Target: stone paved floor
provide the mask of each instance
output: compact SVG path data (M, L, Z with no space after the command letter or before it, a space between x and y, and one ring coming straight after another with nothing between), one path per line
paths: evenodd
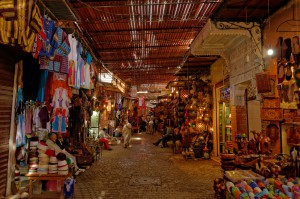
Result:
M161 199L165 198L172 199L214 199L213 184L213 180L217 177L222 177L222 171L218 163L212 160L184 160L181 155L173 155L170 148L162 148L152 145L152 142L157 139L159 135L138 134L134 134L132 141L132 148L125 149L120 145L113 146L113 151L103 151L103 157L92 165L88 170L77 177L77 182L75 188L75 199L105 199L109 198L114 199Z

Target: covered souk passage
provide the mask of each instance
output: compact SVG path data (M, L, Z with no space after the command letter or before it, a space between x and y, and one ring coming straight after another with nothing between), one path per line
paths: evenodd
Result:
M152 145L152 142L161 136L158 133L153 135L143 133L133 134L132 141L132 147L126 149L121 145L113 146L113 151L103 151L103 155L101 159L96 162L85 172L78 176L76 180L75 199L90 199L119 198L134 199L153 198L157 199L162 198L167 198L210 199L214 198L213 184L213 180L218 177L223 177L223 172L219 163L213 160L206 160L202 159L194 160L190 159L186 160L179 154L174 155L171 148L162 148Z

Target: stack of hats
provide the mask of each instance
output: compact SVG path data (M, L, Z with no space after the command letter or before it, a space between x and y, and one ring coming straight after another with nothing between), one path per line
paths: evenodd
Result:
M35 173L37 172L38 164L37 145L38 147L38 138L36 137L32 137L30 140L30 145L29 158L29 162L28 173L30 174ZM22 173L24 172L22 169Z
M38 164L38 158L37 151L35 150L30 150L29 155L29 168L28 173L30 174L35 173L37 172Z
M67 175L69 171L68 165L66 159L67 159L65 154L61 153L60 153L56 156L58 160L57 166L58 174L61 175Z
M38 137L32 137L30 140L30 150L37 150L37 145L39 144L38 139Z
M49 174L56 174L57 172L57 165L58 161L56 157L55 156L51 156L50 158L49 167Z
M48 174L48 167L49 161L49 157L46 153L46 152L48 148L47 144L45 142L41 141L40 142L37 146L39 154L38 156L39 158L38 173L41 174Z

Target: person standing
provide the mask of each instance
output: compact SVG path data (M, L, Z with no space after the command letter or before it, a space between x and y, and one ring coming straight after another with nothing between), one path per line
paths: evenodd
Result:
M123 131L124 143L124 148L126 148L130 146L130 142L132 130L132 126L128 120L125 120L125 123L123 127Z

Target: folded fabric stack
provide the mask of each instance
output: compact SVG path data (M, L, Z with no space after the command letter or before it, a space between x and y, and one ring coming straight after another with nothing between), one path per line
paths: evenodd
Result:
M49 173L52 174L56 174L57 172L57 162L58 164L57 158L52 156L51 158L50 156L49 169Z
M37 137L32 137L30 143L29 160L29 166L23 165L24 167L23 169L21 166L20 171L23 175L24 171L26 173L28 172L29 174L36 173L37 171L38 166L38 162L37 147L39 143L36 138Z
M49 166L48 167L49 161L49 157L46 153L46 152L48 149L48 147L46 143L42 141L40 141L40 142L37 146L39 154L38 156L39 158L39 163L37 172L40 174L48 174L48 170Z
M60 175L67 175L68 173L68 165L66 160L59 160L57 166L59 176Z

